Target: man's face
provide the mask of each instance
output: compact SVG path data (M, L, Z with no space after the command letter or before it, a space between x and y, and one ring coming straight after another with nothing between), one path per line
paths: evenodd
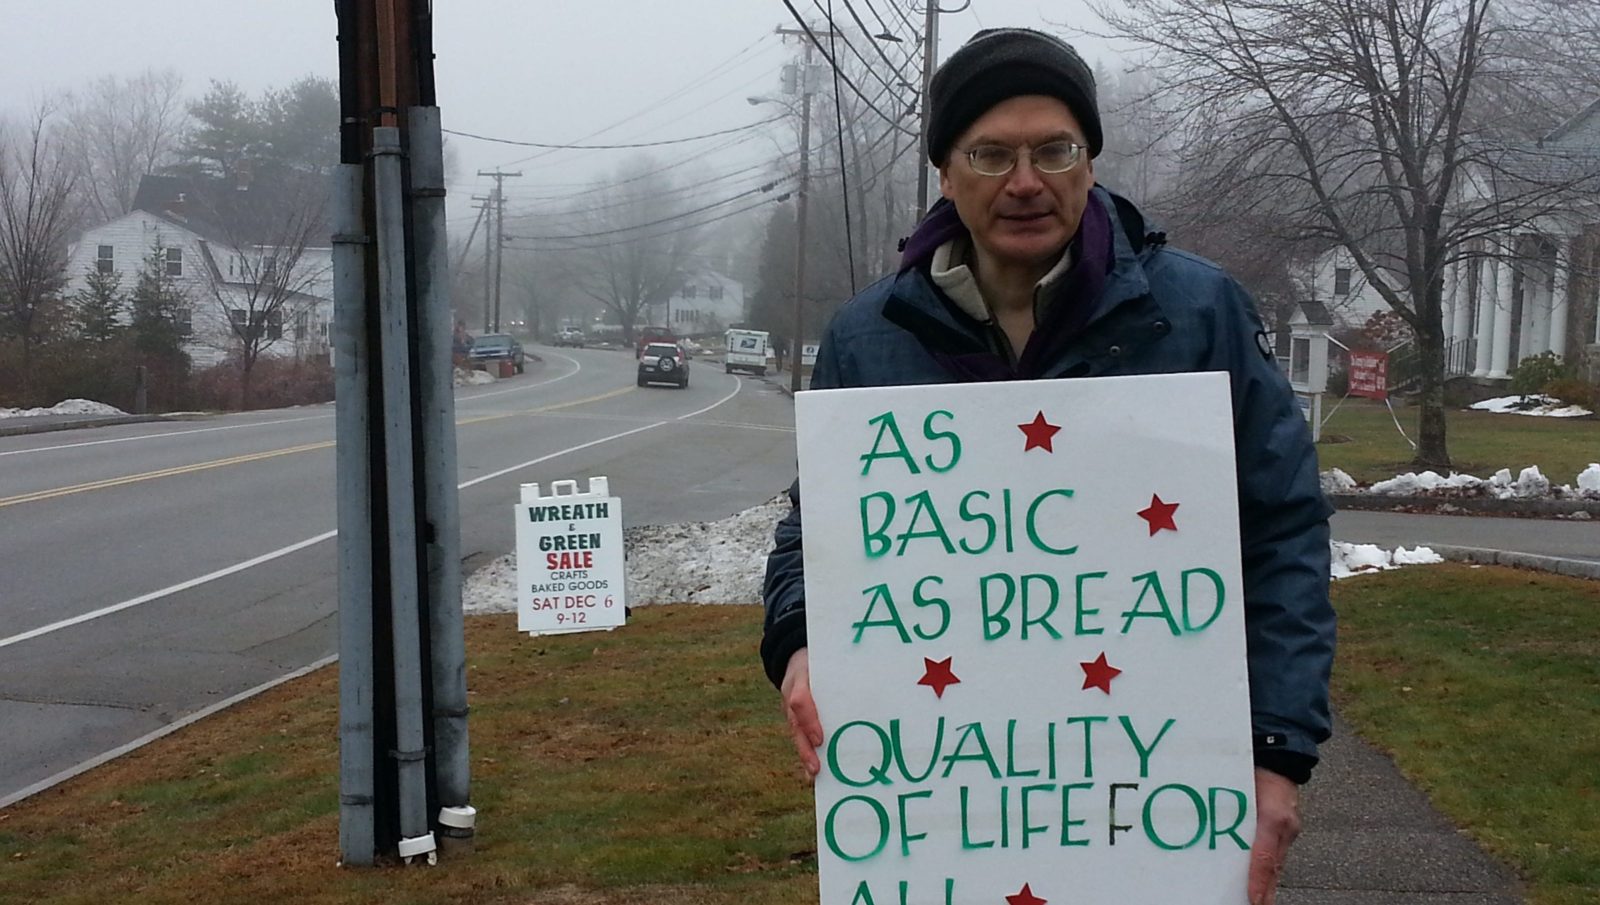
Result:
M1082 128L1066 104L1050 96L1030 95L1010 98L988 110L957 139L944 166L939 168L941 193L953 202L979 250L1002 265L1052 266L1077 230L1095 179L1086 147L1078 164L1064 173L1045 174L1032 167L1031 150L1050 141L1069 140L1086 146ZM973 170L966 152L976 145L998 145L1019 150L1017 162L1010 172L1000 176L985 176Z

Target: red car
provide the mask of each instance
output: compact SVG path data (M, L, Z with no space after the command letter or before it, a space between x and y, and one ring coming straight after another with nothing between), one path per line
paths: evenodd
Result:
M662 328L646 327L642 329L636 346L636 358L641 357L646 347L656 343L677 344L678 338L671 332Z

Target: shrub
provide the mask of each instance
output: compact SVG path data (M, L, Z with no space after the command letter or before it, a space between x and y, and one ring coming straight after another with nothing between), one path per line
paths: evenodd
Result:
M1600 401L1600 386L1575 377L1564 377L1552 380L1543 385L1540 391L1545 395L1555 398L1569 405L1575 405L1593 410Z
M1575 377L1575 370L1556 353L1547 351L1520 361L1512 373L1510 388L1513 393L1525 396L1540 393L1546 385L1553 381Z
M300 361L262 356L257 360L251 375L251 409L275 408L326 402L333 399L333 371L324 355ZM239 407L241 386L240 374L237 362L227 361L196 372L192 383L194 397L201 408L221 410L235 410Z

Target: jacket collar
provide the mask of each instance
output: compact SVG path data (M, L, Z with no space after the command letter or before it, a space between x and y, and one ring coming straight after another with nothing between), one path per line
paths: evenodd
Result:
M949 200L940 198L904 244L901 269L893 285L892 295L901 303L894 307L910 306L917 310L916 321L971 335L978 334L987 317L978 318L940 292L927 271L935 253L943 244L968 235ZM1086 327L1124 303L1148 295L1150 287L1140 259L1165 242L1165 233L1149 230L1147 220L1132 202L1100 186L1090 190L1112 221L1112 265Z

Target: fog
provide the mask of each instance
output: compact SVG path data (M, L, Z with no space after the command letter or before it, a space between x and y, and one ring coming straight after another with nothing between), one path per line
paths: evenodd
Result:
M801 49L773 32L796 23L781 0L703 0L694 4L667 4L637 0L570 2L507 0L455 0L434 4L438 98L446 129L519 141L562 144L635 144L674 139L744 126L772 114L748 105L746 97L779 91L779 72ZM336 23L331 0L144 0L120 5L98 0L0 0L8 41L0 60L0 110L14 118L41 98L81 89L99 76L133 76L146 69L172 69L181 75L186 99L199 98L212 80L231 81L251 98L307 75L337 77ZM505 185L510 200L544 198L610 172L628 158L629 151L574 150L551 153L457 136L452 138L452 225L471 225L470 194L485 192L492 184L476 172L500 168L524 173ZM961 11L940 17L941 58L982 27L1021 25L1056 29L1068 17L1087 15L1080 3L1030 0L974 0ZM874 30L884 24L904 41L880 45L914 82L921 7L907 0L839 1L833 14L847 27L851 7ZM699 156L694 166L706 170L752 164L793 143L792 130L780 124L731 147L718 140L663 146L653 152L663 161ZM795 3L814 25L826 23L827 1ZM1080 44L1092 60L1104 57L1095 41Z

